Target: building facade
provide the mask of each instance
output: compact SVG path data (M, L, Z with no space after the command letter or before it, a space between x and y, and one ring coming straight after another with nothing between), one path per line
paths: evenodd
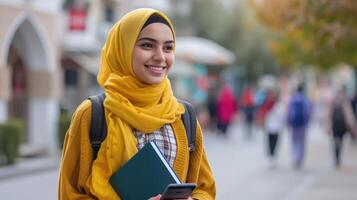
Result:
M47 1L34 0L32 1L10 0L2 0L0 3L0 109L0 123L5 122L11 118L17 118L25 121L25 128L24 143L38 151L49 153L55 153L57 147L56 140L58 113L59 109L58 104L59 98L61 94L61 72L58 61L59 51L59 32L58 28L59 20L58 13L61 5L60 1L51 0Z

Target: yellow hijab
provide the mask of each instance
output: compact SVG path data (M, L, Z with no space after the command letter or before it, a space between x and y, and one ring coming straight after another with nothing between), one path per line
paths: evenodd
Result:
M169 24L174 35L173 27L167 16L159 11L153 9L144 8L133 11L127 14L112 27L101 53L101 64L99 73L97 78L99 84L105 89L106 97L104 104L106 118L108 129L108 134L99 151L97 159L93 162L92 173L88 183L91 187L91 192L99 199L114 199L117 195L110 185L108 181L111 175L137 152L137 141L133 133L133 128L137 129L145 133L150 133L159 129L166 124L172 123L179 118L184 111L183 105L179 104L173 94L169 79L166 77L160 84L150 85L141 82L137 79L133 71L132 64L132 55L136 40L144 24L151 15L157 14L163 17Z

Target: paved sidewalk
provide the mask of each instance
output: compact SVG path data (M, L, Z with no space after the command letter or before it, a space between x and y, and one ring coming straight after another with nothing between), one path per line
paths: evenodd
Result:
M299 170L294 169L291 159L290 152L290 135L288 131L281 135L278 153L278 166L274 169L270 168L265 154L266 142L264 133L260 132L255 132L255 136L252 141L247 141L244 137L242 128L234 124L227 139L211 134L207 134L205 138L208 155L217 181L217 199L233 200L237 199L254 200L314 200L318 199L329 200L357 200L357 145L352 145L346 137L342 166L340 169L335 169L333 163L329 138L322 130L315 126L312 126L309 131L305 164L303 168Z
M0 169L0 182L8 179L17 178L26 175L32 175L36 173L42 173L42 172L58 168L59 164L59 157L57 156L46 156L48 157L27 158L23 158L18 160L16 164L8 166L1 166Z
M357 199L357 145L355 144L352 145L348 139L345 142L342 166L340 169L334 169L332 160L329 164L325 169L321 169L318 174L310 183L306 184L304 188L298 193L294 199L309 200L317 199L330 200L353 200ZM322 154L315 148L314 156L316 164L315 166L317 167L317 162L324 162L320 159Z

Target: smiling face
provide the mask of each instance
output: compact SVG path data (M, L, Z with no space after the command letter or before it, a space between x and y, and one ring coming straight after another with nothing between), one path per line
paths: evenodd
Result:
M142 82L148 84L159 84L165 77L168 73L172 66L174 62L174 40L172 32L170 28L166 25L162 23L152 23L145 27L140 33L136 41L135 46L133 52L133 70L138 79Z

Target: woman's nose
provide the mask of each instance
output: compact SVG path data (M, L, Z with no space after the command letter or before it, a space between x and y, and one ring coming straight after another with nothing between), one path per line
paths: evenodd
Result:
M165 55L162 49L160 48L158 49L154 52L154 54L153 59L157 61L161 61L165 60Z

